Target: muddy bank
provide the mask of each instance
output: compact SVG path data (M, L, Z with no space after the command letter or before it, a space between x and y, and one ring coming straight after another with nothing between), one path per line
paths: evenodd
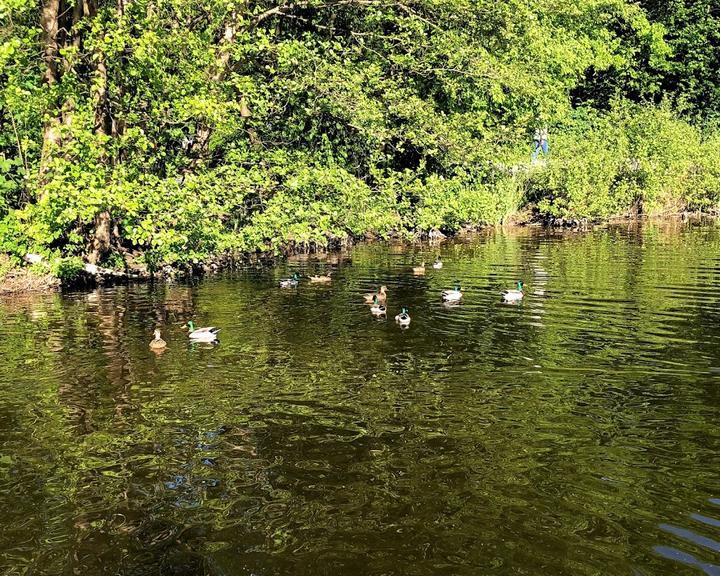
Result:
M46 293L56 291L60 289L61 283L59 279L51 274L39 274L28 268L13 268L0 277L0 295L5 295L36 292L41 293Z

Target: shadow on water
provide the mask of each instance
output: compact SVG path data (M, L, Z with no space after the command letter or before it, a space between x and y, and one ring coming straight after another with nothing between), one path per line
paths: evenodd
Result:
M190 285L135 286L43 297L8 299L0 302L0 569L5 574L237 575L510 574L586 575L607 574L719 574L720 556L720 429L720 231L714 227L609 228L583 234L534 231L502 232L432 246L368 245L331 259L297 258L276 269L250 268ZM222 327L218 345L190 344L182 326L188 321ZM277 280L295 271L303 275L333 271L332 282L279 290ZM361 297L387 284L387 317L374 318ZM503 304L499 291L525 281L526 296L519 304ZM462 303L445 307L439 295L458 281L463 288ZM161 355L147 346L157 325L169 345ZM392 320L401 307L408 307L413 323L404 331ZM414 275L412 267L442 257L444 268Z

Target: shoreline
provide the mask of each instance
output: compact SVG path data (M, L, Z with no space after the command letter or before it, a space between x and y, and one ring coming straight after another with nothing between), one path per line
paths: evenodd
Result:
M358 244L380 242L379 238L369 234L364 237L331 240L327 246L307 245L300 247L289 245L284 247L280 254L268 252L234 254L218 254L210 256L204 261L197 261L193 265L180 267L165 265L153 274L143 270L121 271L86 263L75 279L69 282L64 282L45 268L35 270L37 263L11 268L0 278L0 297L27 294L50 294L65 290L89 290L102 286L108 286L160 282L168 280L197 278L227 270L237 266L251 263L271 266L282 260L325 254L338 254ZM416 233L413 239L395 235L383 241L400 242L410 245L420 243L434 244L471 237L479 234L502 230L542 229L548 231L576 231L585 232L617 226L639 226L652 223L673 223L685 225L717 223L720 219L720 215L700 212L682 212L670 214L625 216L598 221L591 221L587 219L561 219L545 221L511 221L496 225L465 226L451 233L445 233L435 230L425 233Z

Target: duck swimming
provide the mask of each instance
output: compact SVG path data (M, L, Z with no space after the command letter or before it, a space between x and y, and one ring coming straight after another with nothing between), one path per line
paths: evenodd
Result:
M187 324L188 329L190 330L189 335L190 340L210 342L217 340L217 334L220 330L220 328L213 327L209 327L195 328L194 323L190 320Z
M426 268L425 267L425 262L423 261L421 265L416 267L413 267L413 273L417 275L421 275L425 273Z
M456 302L462 299L463 294L460 289L460 285L456 284L453 290L444 290L441 294L443 301L448 302Z
M524 296L523 283L522 281L517 281L517 289L512 289L506 290L501 293L502 299L507 302L517 301L522 300Z
M161 337L160 329L155 329L154 334L154 339L150 342L149 347L153 350L161 350L165 348L167 344Z
M440 259L440 257L437 257L432 266L434 270L435 269L440 269L443 267L443 263Z
M401 310L401 313L395 316L395 321L402 327L406 327L410 325L411 319L410 315L409 315L407 310L404 306Z
M279 287L284 288L293 288L298 286L299 282L299 277L297 273L293 273L291 277L287 278L281 279L279 283Z
M381 303L385 303L387 299L387 287L384 285L380 287L379 292L375 293L368 293L364 294L364 300L368 303L373 303L375 298Z
M375 295L373 303L370 310L373 315L381 316L386 314L386 306L380 303L376 295Z
M332 273L331 272L326 275L313 275L309 276L309 279L311 283L328 283L332 281L331 275Z

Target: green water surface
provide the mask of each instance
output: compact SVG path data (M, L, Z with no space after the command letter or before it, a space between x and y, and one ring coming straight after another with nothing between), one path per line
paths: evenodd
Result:
M720 575L720 227L648 224L641 228L615 227L586 233L537 231L499 232L434 246L368 245L329 260L295 259L277 268L247 268L192 284L140 285L58 295L6 298L0 305L0 574L122 575L634 575ZM187 320L222 327L219 345L191 344L180 326ZM280 290L276 281L294 271L304 274L335 270L333 283ZM388 285L388 320L372 318L361 294ZM524 279L527 293L520 305L502 304L499 292ZM444 307L439 294L459 280L465 295L460 306ZM440 253L444 268L414 276L411 267ZM157 325L169 345L159 356L147 347ZM402 305L409 308L413 324L403 331L392 320Z

